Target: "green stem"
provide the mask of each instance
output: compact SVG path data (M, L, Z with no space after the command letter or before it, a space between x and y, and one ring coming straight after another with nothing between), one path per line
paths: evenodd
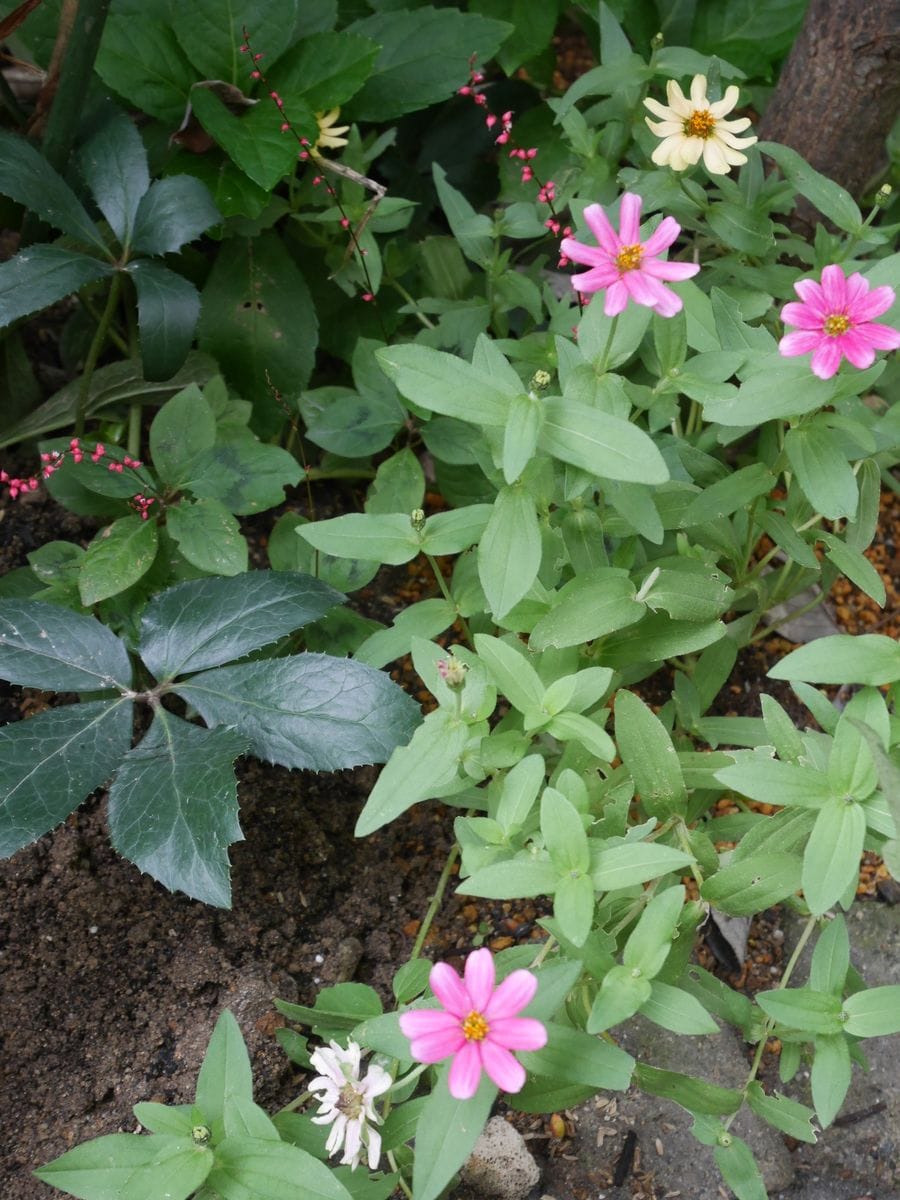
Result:
M283 1113L287 1113L295 1111L312 1096L311 1092L307 1090L298 1095L295 1099L291 1101L280 1109L276 1115Z
M335 479L375 479L375 473L374 469L354 468L342 468L326 469L311 467L306 472L307 480L316 481Z
M86 410L92 377L116 310L121 286L121 276L117 272L113 278L103 313L91 343L85 363L78 395L75 426L75 435L79 437L83 436L86 417Z
M437 562L433 555L423 552L431 567L436 580L445 599L457 611L457 619L470 646L474 650L474 642L467 623L460 613Z
M542 964L550 952L556 945L556 940L553 935L549 935L547 939L543 944L540 950L528 967L531 970L538 969Z
M131 457L136 459L140 457L141 423L142 411L141 403L134 403L129 406L129 417L127 443L128 452Z
M821 590L815 598L797 609L789 613L775 624L767 626L753 635L749 640L748 644L752 644L765 638L776 632L780 626L784 625L815 608L825 600L827 594Z
M607 340L599 360L599 365L597 368L597 373L598 377L603 375L606 371L610 353L618 324L618 314L612 318Z
M412 307L413 313L424 327L430 329L435 329L436 325L418 308L418 303L408 290L396 280L391 279L387 281L406 301Z
M679 820L676 826L676 833L681 849L693 859L694 855L690 842L689 834L686 826L683 820ZM700 868L694 862L691 868L693 876L697 884L698 888L702 888L704 881Z
M428 933L441 904L453 868L459 856L460 850L458 843L454 843L449 853L437 885L435 892L432 897L414 944L410 957L410 961L414 960L419 957Z

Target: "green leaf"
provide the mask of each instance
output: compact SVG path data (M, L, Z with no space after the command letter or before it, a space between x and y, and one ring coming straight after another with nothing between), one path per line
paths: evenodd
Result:
M125 644L98 620L40 601L11 599L0 600L0 678L23 686L55 691L93 691L114 688L128 689L131 685L132 671Z
M191 346L200 308L200 298L194 285L173 271L151 261L137 260L125 267L134 281L137 294L141 354L145 377L151 380L168 380L183 364Z
M368 798L356 826L356 836L364 836L383 826L420 801L441 796L452 790L457 779L460 758L469 738L468 728L445 711L439 710L428 715L416 731L408 745L394 750Z
M755 514L754 520L784 551L800 565L816 570L819 570L819 563L811 545L800 536L791 524L781 513L772 510Z
M704 215L714 233L726 246L752 256L765 257L775 245L773 222L768 216L737 203L726 201L709 205Z
M482 1078L475 1096L468 1100L458 1100L450 1095L447 1085L448 1068L442 1068L434 1088L423 1107L416 1129L413 1183L415 1200L437 1200L462 1164L466 1161L486 1122L498 1090L485 1074Z
M714 773L717 780L752 800L784 806L794 806L819 809L832 799L832 791L827 776L816 769L791 763L785 763L751 752L738 752L735 763Z
M602 848L592 859L592 876L597 890L614 891L660 877L673 871L678 871L692 863L692 858L682 851L661 844L642 842Z
M538 441L544 418L544 405L541 399L532 395L521 394L512 398L504 434L502 460L504 479L510 485L516 482L530 461L535 457Z
M377 561L386 564L397 565L410 561L419 554L421 546L420 536L412 526L409 516L404 514L370 514L350 513L339 517L309 523L298 528L297 534L315 548L336 557Z
M308 287L277 233L269 231L252 239L231 238L220 249L202 295L203 304L198 335L200 347L214 355L238 394L255 402L273 404L267 380L290 401L305 385L312 368L318 337L318 323ZM283 414L278 413L278 424L283 423Z
M366 663L370 666L380 668L410 652L413 638L434 639L455 621L457 614L455 606L446 600L434 598L415 603L398 613L393 625L387 629L379 629L368 637L354 652L353 656L357 661Z
M116 850L172 891L181 891L202 902L228 908L231 900L227 846L243 837L238 822L237 788L232 762L246 750L246 740L231 730L203 730L159 708L147 735L126 757L110 790L108 816L112 843Z
M436 161L432 166L432 174L439 201L451 230L463 254L472 262L485 269L489 266L494 252L494 240L492 234L492 222L488 216L477 213L462 194L448 183L445 171Z
M76 1147L34 1173L44 1182L83 1200L151 1200L163 1194L174 1200L187 1200L205 1181L213 1164L213 1153L210 1149L197 1147L190 1138L156 1135L145 1137L129 1134L114 1134L92 1140Z
M385 121L444 100L467 81L472 54L482 63L492 58L510 31L510 25L473 14L422 6L413 11L378 12L349 26L347 32L366 37L381 47L371 75L345 112L351 119Z
M784 442L784 449L804 493L816 511L831 520L854 517L857 511L859 495L856 477L841 448L841 439L837 433L820 424L810 424L805 426L788 430Z
M276 1000L275 1004L279 1011L293 1021L310 1026L321 1036L341 1033L352 1029L368 1018L379 1018L383 1011L382 1005L377 993L369 985L353 982L345 982L321 989L316 998L314 1008ZM396 1022L398 1014L385 1014Z
M244 1137L228 1137L216 1146L215 1164L207 1179L208 1187L224 1200L338 1200L351 1200L350 1194L327 1166L299 1147L286 1142Z
M768 1195L761 1172L747 1143L733 1134L727 1134L727 1145L719 1141L713 1148L714 1158L723 1178L739 1200L767 1200Z
M540 448L558 459L582 468L603 479L652 484L666 482L669 477L668 468L655 444L647 434L631 423L577 401L550 397L545 404L545 418L539 438Z
M815 171L796 151L785 145L764 141L758 144L757 149L775 161L788 181L827 218L845 232L859 234L862 226L862 218L859 208L847 191L832 180Z
M681 522L682 527L702 525L733 513L748 506L754 499L769 492L775 483L775 477L762 462L739 469L701 491L685 510Z
M475 634L475 648L501 693L521 712L541 707L545 689L535 669L527 659L527 651L521 652L507 641L484 634Z
M635 1070L635 1082L641 1090L653 1095L671 1099L690 1112L716 1116L730 1114L737 1111L743 1102L742 1093L735 1089L722 1088L687 1075L658 1069L639 1062Z
M178 252L183 245L196 239L211 226L219 222L221 217L205 184L191 175L174 175L154 182L141 200L136 214L132 249L151 255L159 255Z
M622 759L633 779L642 804L649 815L665 819L675 813L684 812L687 801L687 795L678 758L670 736L658 718L635 694L621 689L615 696L616 739Z
M155 21L143 12L136 14L114 12L107 18L96 62L96 69L104 83L139 109L163 122L167 128L175 130L183 120L191 87L197 77L183 55L169 24Z
M874 600L879 606L884 607L886 600L886 593L884 581L874 566L863 553L827 531L820 531L818 536L827 546L826 555L831 562L858 587Z
M808 841L803 861L802 884L805 898L812 914L821 915L841 898L858 875L866 827L865 811L858 803L836 797L820 809Z
M437 556L458 553L467 549L479 540L485 530L492 511L492 506L488 504L470 504L459 508L435 514L427 519L422 535L421 547L426 553Z
M249 73L248 57L239 50L244 42L243 29L247 16L238 6L218 0L194 0L189 9L174 5L172 12L173 28L182 49L202 78L223 80L236 85L246 84ZM255 0L252 16L253 50L264 48L267 61L273 61L294 41L294 29L299 11L299 0Z
M381 48L370 39L343 31L315 33L292 46L268 73L270 84L285 101L286 112L292 113L293 98L301 98L315 111L325 111L344 104L359 90L370 74Z
M704 404L704 416L706 420L730 427L749 425L755 427L768 420L800 416L813 410L826 407L832 403L838 387L836 380L823 380L812 374L807 358L785 359L778 352L758 355L753 372L747 374L734 397L720 401L711 401Z
M733 915L750 915L762 911L799 890L801 881L801 862L794 855L776 851L769 851L730 864L705 881L701 890L701 896L716 908Z
M205 671L174 689L197 709L209 726L230 725L247 738L255 756L286 766L324 771L386 760L394 749L408 741L419 720L419 708L389 677L362 664L325 655L308 653L282 659L251 662Z
M827 993L817 992L809 988L785 989L780 988L757 993L756 1000L765 1013L780 1024L792 1029L813 1034L833 1035L842 1031L840 998Z
M630 935L623 951L623 965L629 968L638 968L642 976L652 979L660 972L671 949L677 926L683 910L685 892L683 886L677 885L660 892L652 897Z
M852 1066L847 1039L840 1032L832 1035L820 1035L815 1038L815 1055L811 1072L811 1093L818 1118L824 1129L831 1124L843 1103L851 1082Z
M512 859L494 863L476 871L457 887L460 894L477 896L494 899L513 899L554 894L559 883L559 872L549 860L536 858L530 855L523 855Z
M879 686L900 680L900 643L889 637L877 634L837 635L820 638L793 651L768 671L768 677L777 679L800 680L812 683L857 683Z
M476 368L457 356L416 344L386 347L377 352L375 357L401 394L420 407L477 425L502 426L506 424L511 398L518 393L498 378Z
M219 578L187 581L169 589L153 598L142 613L139 653L159 681L225 664L265 645L321 617L345 598L338 592L313 577L287 572L254 571L235 579Z
M379 464L375 478L369 486L365 503L366 512L380 514L401 511L411 512L415 508L422 506L425 493L425 476L418 458L409 447L405 447Z
M78 157L79 167L100 209L123 248L129 245L139 202L150 184L147 156L142 139L135 125L124 113L115 112L102 127L83 147Z
M79 577L79 591L82 604L88 607L123 591L142 577L150 568L156 555L158 542L156 522L134 515L118 519L99 533L88 547Z
M640 1012L651 1021L665 1029L678 1033L689 1035L717 1034L720 1028L695 997L689 992L654 979L650 998L641 1007Z
M190 1136L195 1123L192 1105L170 1106L155 1102L141 1102L133 1106L134 1115L141 1125L152 1133L160 1133L183 1137Z
M206 499L190 502L184 499L179 504L170 506L167 512L167 528L185 559L200 570L225 576L233 576L246 572L248 563L248 547L235 517L218 500Z
M5 768L0 789L0 857L8 857L64 820L92 790L103 785L119 766L131 743L132 704L116 700L69 705L0 727L0 751Z
M0 265L0 326L5 326L20 318L56 303L90 283L113 276L114 269L107 263L59 246L38 244L30 247Z
M371 393L364 396L355 391L340 387L325 387L304 393L299 403L306 427L306 434L315 444L335 454L350 458L364 458L385 449L391 442L403 424L406 412L395 397Z
M529 641L534 650L541 650L551 647L562 648L578 645L606 635L640 620L646 611L644 605L634 599L636 591L634 583L617 568L598 567L567 582L553 598L553 606L534 626Z
M533 498L523 487L502 487L494 504L478 548L479 578L486 596L489 610L497 620L505 616L514 605L525 596L534 582L540 566L542 550L541 534Z
M22 137L5 130L0 130L0 193L23 205L53 227L63 231L78 242L92 247L105 257L109 256L105 243L87 212L70 187L33 145ZM23 254L30 259L37 247L29 247Z
M249 1057L238 1023L232 1013L226 1009L220 1015L210 1039L198 1077L196 1091L196 1104L208 1122L221 1120L230 1101L234 1098L252 1100L253 1089L252 1074Z
M595 998L588 1018L586 1028L588 1033L600 1033L630 1018L650 999L652 991L651 981L644 977L638 968L629 968L617 965L610 969L604 977L600 989Z
M190 478L184 485L198 498L214 500L220 503L231 513L249 515L284 503L284 487L295 485L303 474L295 458L281 447L260 442L249 436L243 435L232 440L219 440L216 445L200 454L194 462Z
M565 1083L583 1084L594 1088L608 1090L626 1090L630 1084L635 1065L634 1058L615 1045L568 1026L547 1023L548 1042L541 1050L521 1053L517 1055L529 1074L545 1077Z
M810 968L809 985L815 991L830 992L841 995L850 963L849 950L849 940L844 916L838 915L820 932L813 954Z
M890 985L872 988L854 993L845 1000L843 1006L846 1017L844 1029L847 1034L862 1038L882 1036L900 1032L900 985Z
M652 312L648 307L629 304L625 311L616 318L606 316L601 305L590 306L582 316L578 326L578 347L581 353L594 367L598 372L612 370L628 360L639 346L650 323ZM566 103L572 97L571 88L566 97Z
M174 489L180 489L190 478L192 461L203 451L211 448L215 442L216 424L212 410L198 387L192 384L175 395L158 410L150 426L149 443L153 465L163 483Z
M562 875L559 879L554 894L554 916L564 936L574 946L579 947L584 944L591 930L595 908L595 896L593 883L589 875L571 872Z
M772 1095L766 1094L758 1081L754 1080L748 1085L746 1093L749 1106L754 1113L769 1124L799 1141L816 1144L816 1132L810 1124L815 1112L802 1104L776 1093Z
M242 109L240 117L229 109L216 91L209 87L195 86L191 92L191 102L194 114L202 126L241 170L262 189L269 192L286 176L295 170L297 159L297 143L294 136L282 132L280 120L272 106L263 99L252 107ZM285 110L298 136L314 143L318 129L313 112L297 98Z

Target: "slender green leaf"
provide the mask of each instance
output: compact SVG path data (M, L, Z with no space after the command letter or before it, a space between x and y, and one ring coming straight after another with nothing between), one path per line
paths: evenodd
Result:
M684 811L687 801L687 795L677 754L667 731L658 718L637 696L626 690L620 690L615 697L616 738L620 754L634 781L643 806L650 815L664 819L673 813Z
M107 258L108 252L105 243L87 212L65 180L56 172L33 144L23 137L3 129L0 133L0 193L23 205L56 229L61 230L82 244L90 246ZM30 257L37 247L32 247L24 253Z
M288 1200L350 1200L350 1194L330 1168L299 1147L286 1142L252 1137L227 1137L216 1146L214 1166L207 1179L208 1187L223 1200Z
M818 639L791 652L767 672L770 678L806 681L812 683L858 683L879 686L900 680L900 643L889 637L877 634L856 635L835 635Z
M489 611L499 620L529 591L537 575L541 560L542 548L541 534L534 502L530 494L522 487L504 487L499 493L479 544L478 553L479 577L488 602Z
M680 1034L693 1035L715 1034L719 1032L719 1027L706 1011L698 999L689 992L654 979L650 998L641 1007L640 1012L650 1020L661 1027Z
M747 1087L747 1097L748 1103L753 1112L769 1124L797 1140L813 1144L816 1142L816 1132L810 1124L815 1112L802 1104L776 1093L771 1095L764 1092L758 1081L754 1080Z
M497 1093L497 1088L485 1074L475 1095L471 1100L457 1100L449 1094L447 1083L448 1068L444 1068L422 1110L416 1130L413 1184L416 1200L437 1200L459 1168L467 1159L485 1124Z
M141 353L145 377L150 380L167 380L183 365L192 343L200 308L200 297L194 285L173 271L152 261L136 260L126 267L134 281L137 294Z
M840 998L828 993L816 992L809 988L786 989L778 988L771 991L758 992L756 1001L767 1015L788 1028L810 1033L831 1035L841 1032L842 1027Z
M196 1146L190 1138L156 1135L145 1137L132 1134L114 1134L95 1139L78 1146L35 1172L46 1183L83 1200L152 1200L164 1194L174 1200L186 1200L203 1184L213 1164L213 1150Z
M761 1172L747 1143L743 1139L727 1133L725 1145L721 1140L713 1147L714 1158L723 1178L739 1200L767 1200L768 1195Z
M763 854L756 854L741 861L730 864L705 881L701 890L701 896L716 908L733 915L751 915L767 908L799 890L801 882L801 862L795 855L771 850Z
M548 1037L547 1045L539 1051L525 1052L517 1056L530 1074L542 1076L562 1082L582 1084L605 1090L626 1090L630 1084L635 1065L633 1057L613 1044L567 1026L549 1023L547 1027Z
M811 911L815 914L822 914L842 897L858 875L866 827L866 817L863 808L858 803L840 798L835 798L820 809L804 854L802 880L804 895Z
M662 1070L639 1062L635 1070L635 1082L644 1092L673 1100L689 1112L718 1116L736 1112L741 1106L744 1097L739 1090L723 1088L684 1074Z
M599 567L568 581L553 598L553 607L536 622L530 637L530 645L536 650L574 646L604 636L639 621L646 612L644 605L634 599L636 592L635 584L617 568Z
M510 400L517 393L500 380L469 364L457 356L420 345L410 344L383 348L376 353L377 360L403 396L420 407L477 425L502 426L506 424Z
M859 208L847 191L832 180L814 170L796 151L786 145L765 141L758 144L757 149L775 161L784 175L804 197L839 228L849 233L860 234L862 227L862 218Z
M815 1055L811 1072L811 1093L818 1118L824 1129L831 1124L843 1103L851 1082L852 1068L848 1042L842 1032L829 1035L820 1035L815 1038Z
M238 1024L232 1013L226 1009L220 1015L210 1039L198 1077L196 1091L196 1104L208 1122L221 1120L229 1103L235 1097L252 1101L253 1085L249 1056Z
M865 1038L883 1036L900 1032L900 985L888 985L857 992L844 1001L844 1011L847 1015L844 1025L845 1032L853 1036Z

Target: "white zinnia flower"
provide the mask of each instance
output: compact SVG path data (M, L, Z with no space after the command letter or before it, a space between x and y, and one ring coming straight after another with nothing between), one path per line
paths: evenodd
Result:
M705 75L696 75L692 80L689 99L684 96L678 83L671 79L667 84L668 108L652 98L646 98L643 104L662 120L656 122L644 118L652 132L663 139L652 155L652 161L660 166L668 164L677 172L697 163L702 155L705 167L712 174L727 174L732 166L745 163L748 157L739 151L754 144L758 139L754 136L739 138L734 135L747 129L751 123L749 117L725 122L722 118L738 104L739 88L733 85L728 87L722 100L711 104L706 96L707 82Z
M345 1051L336 1041L330 1041L330 1049L321 1047L311 1055L312 1066L321 1073L309 1083L309 1091L314 1094L320 1106L313 1122L319 1124L333 1123L326 1146L329 1156L335 1156L343 1147L344 1153L340 1161L355 1170L360 1161L363 1145L366 1149L369 1169L377 1169L381 1152L381 1135L368 1123L377 1124L382 1120L373 1107L374 1098L386 1092L392 1084L392 1077L378 1065L371 1065L365 1079L360 1078L360 1046L350 1040Z

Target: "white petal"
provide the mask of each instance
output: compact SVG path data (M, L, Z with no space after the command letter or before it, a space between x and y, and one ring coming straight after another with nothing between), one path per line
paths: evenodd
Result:
M730 85L726 90L723 98L719 101L709 105L709 109L712 115L717 118L723 117L737 105L739 98L739 88L734 85Z
M643 102L646 107L653 113L660 118L666 120L672 120L677 119L677 115L673 110L650 97L646 97Z
M724 147L715 139L708 139L705 144L703 155L704 164L709 173L720 175L729 173L729 166Z
M645 116L645 122L652 132L659 137L665 137L682 134L683 132L683 122L679 120L669 120L658 122L653 121L649 118Z
M368 1155L368 1165L370 1170L376 1170L380 1161L382 1140L381 1135L373 1129L367 1129Z
M685 98L678 83L674 80L669 80L667 84L667 97L669 106L678 117L689 118L692 113L692 106L689 101Z
M706 93L707 91L707 80L705 76L699 74L693 77L690 88L690 97L693 108L697 109L705 110L710 108Z
M716 120L716 132L723 130L733 134L742 132L751 126L751 121L749 117L744 117L730 121Z

